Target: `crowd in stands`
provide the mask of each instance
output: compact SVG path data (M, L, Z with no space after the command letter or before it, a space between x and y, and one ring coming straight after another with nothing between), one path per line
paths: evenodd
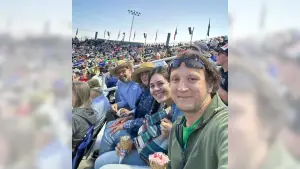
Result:
M90 125L96 125L103 122L97 121L95 117L107 118L103 136L100 142L100 148L97 152L94 169L129 167L142 168L149 168L149 155L159 152L167 153L171 161L167 168L193 168L201 166L212 169L226 167L228 166L227 155L228 148L227 144L228 136L227 124L228 118L228 40L226 36L222 36L206 41L197 41L190 44L179 44L175 46L131 44L122 44L122 42L113 42L97 40L88 40L81 42L73 39L73 103L73 150L75 154L79 143L74 140L82 137L83 131L87 131ZM131 138L131 147L125 155L120 144L120 140L124 135ZM109 98L107 86L116 86L115 96L113 101ZM164 58L173 57L171 60L158 65L152 62ZM98 97L91 97L94 92L98 92ZM200 153L194 149L200 149L204 151ZM120 162L120 155L125 157ZM205 141L200 143L198 137ZM100 106L95 106L96 100ZM108 84L114 80L115 84ZM98 82L96 86L91 84ZM213 158L207 159L208 156Z
M296 77L299 73L299 31L292 30L273 34L272 36L240 39L234 42L231 51L230 61L228 65L228 42L225 38L221 40L217 38L207 41L199 41L188 44L181 44L169 47L158 45L125 44L114 42L104 42L99 46L91 47L77 56L84 56L85 60L93 62L100 58L95 70L98 71L98 77L114 77L114 85L106 83L106 87L117 86L115 101L111 102L110 109L106 111L106 124L104 128L104 134L100 141L100 148L92 160L96 160L91 168L100 169L118 168L129 169L140 169L150 168L149 155L159 151L167 154L170 160L167 169L178 168L230 168L234 169L247 168L299 168L300 152L297 148L299 141L299 124L300 116L299 112L300 82ZM96 67L86 64L78 68L77 80L84 84L84 72L89 72L89 68ZM125 154L120 143L123 136L129 136L132 143L129 150ZM153 60L174 56L176 56L162 66L155 65ZM118 46L125 48L124 53L119 52ZM229 120L227 107L228 103L231 110ZM82 52L82 45L87 42L81 42L78 48ZM228 86L230 86L230 100L228 102ZM103 52L89 52L95 48ZM230 67L230 79L228 79L228 66ZM107 44L112 51L105 51ZM145 56L150 54L151 59L147 60ZM79 50L74 47L74 54ZM232 158L228 164L228 156ZM162 50L166 55L160 55Z

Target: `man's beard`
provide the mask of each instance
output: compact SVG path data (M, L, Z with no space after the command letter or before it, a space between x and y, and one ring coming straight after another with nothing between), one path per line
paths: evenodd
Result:
M123 77L119 78L120 81L125 82L129 82L130 80L130 79L126 77Z

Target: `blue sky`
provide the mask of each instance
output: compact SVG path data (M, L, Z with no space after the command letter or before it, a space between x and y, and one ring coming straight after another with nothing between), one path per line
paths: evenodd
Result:
M146 32L148 36L147 41L150 43L155 41L156 30L158 30L158 37L157 42L165 42L167 38L167 32L171 33L171 44L173 42L174 33L177 25L177 32L176 41L189 41L190 37L188 31L188 26L195 27L193 39L194 40L206 38L206 35L209 18L211 18L211 26L210 37L228 34L228 5L227 0L191 0L187 1L179 0L91 0L87 1L79 0L73 0L72 11L72 16L73 36L75 36L76 28L79 29L78 37L87 36L94 37L95 31L98 31L98 37L103 38L105 29L111 31L111 39L117 39L117 37L119 30L126 33L125 41L128 41L132 17L127 10L135 10L143 14L139 17L135 17L131 39L133 36L133 32L136 31L136 36L135 41L144 42L143 33Z

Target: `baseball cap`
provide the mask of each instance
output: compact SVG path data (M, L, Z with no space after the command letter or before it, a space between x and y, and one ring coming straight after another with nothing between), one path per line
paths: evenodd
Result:
M221 47L215 48L214 50L220 53L223 52L221 53L226 53L228 56L228 42L227 44Z
M191 45L191 49L194 50L198 51L199 52L207 57L210 57L209 48L204 42L195 42Z

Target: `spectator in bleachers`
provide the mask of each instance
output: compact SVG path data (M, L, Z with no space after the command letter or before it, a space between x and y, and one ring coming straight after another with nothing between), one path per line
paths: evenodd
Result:
M221 76L220 87L218 91L218 93L223 102L227 105L228 105L228 44L224 46L217 49L216 49L218 53L217 58L217 62L216 60L217 65L221 66L220 73Z
M216 57L218 53L213 49L211 47L210 51L211 57L210 57L213 62L216 62Z
M88 128L92 125L95 125L97 121L97 113L93 110L91 106L90 93L90 88L87 82L73 82L72 87L72 104L73 108L72 113L72 150L74 154L76 150L76 147L81 141L86 133Z
M157 67L150 72L149 79L150 93L160 105L159 109L156 113L149 112L145 115L145 119L142 125L139 129L137 137L133 139L133 143L136 149L131 149L129 153L123 158L122 164L134 165L143 166L149 166L148 156L156 152L162 152L167 153L169 133L170 133L172 127L172 123L175 122L178 117L182 115L182 112L177 108L172 99L171 96L168 78L169 77L167 68L163 67ZM101 155L96 161L95 165L95 169L98 169L107 164L118 164L119 160L120 152L120 144L118 144L115 151L111 151ZM118 168L122 166L116 165L108 165L103 168ZM151 137L144 138L145 134Z
M133 72L132 76L132 80L138 83L142 86L143 92L136 103L136 107L132 112L126 109L122 109L120 113L123 117L124 114L126 116L118 119L119 120L109 122L107 125L108 126L104 133L105 133L101 142L100 148L100 155L106 152L113 151L118 143L120 142L120 137L125 135L129 135L133 138L136 137L138 130L142 125L144 120L144 117L149 111L156 112L158 108L158 104L154 104L154 99L150 92L150 89L148 83L148 78L150 71L154 68L154 64L151 62L145 62L137 69Z
M133 69L133 65L132 62L121 60L117 62L117 66L109 71L112 76L117 76L119 80L117 84L117 91L120 98L120 101L116 103L111 106L114 113L118 112L119 109L124 108L128 108L131 110L135 109L135 104L142 92L142 90L139 85L136 82L132 81L131 77Z
M136 107L135 109L131 111L126 109L122 109L120 112L121 117L122 116L124 115L128 117L126 117L116 121L116 124L124 122L123 127L123 128L132 132L133 135L136 135L140 126L142 125L142 119L149 110L151 110L152 106L154 106L154 111L157 111L157 106L153 105L154 99L152 95L151 95L148 83L149 81L148 79L150 71L155 68L155 65L151 62L145 62L141 64L139 68L135 70L132 74L132 80L140 85L143 91L136 103ZM115 130L115 128L111 128L113 134L119 130ZM134 118L134 120L131 119Z
M90 92L90 97L92 101L91 107L97 112L97 116L99 117L96 119L103 122L104 118L105 118L107 113L110 109L110 104L108 98L104 96L103 92L102 94L102 89L99 83L98 79L92 79L88 81L88 83L90 87L91 91Z
M96 72L96 69L94 68L90 68L87 72L87 78L88 80L93 79L97 79L99 82L99 84L101 87L102 92L104 96L107 96L108 94L108 92L104 91L105 89L106 91L107 87L106 85L104 76L101 76L99 77L100 72Z
M168 155L170 160L167 169L173 169L182 168L186 169L203 168L207 169L228 168L228 112L227 108L223 103L217 93L219 86L219 76L216 67L202 55L192 50L188 50L176 56L176 58L170 63L170 87L173 99L179 109L185 113L183 117L177 120L170 134L169 141Z
M202 55L206 56L207 59L212 62L215 63L215 61L211 58L212 56L209 50L209 47L203 42L195 42L191 45L191 49L197 51Z
M108 75L106 77L106 82L107 88L111 88L116 86L117 85L117 81L118 81L117 77L113 76L111 76L108 72Z

